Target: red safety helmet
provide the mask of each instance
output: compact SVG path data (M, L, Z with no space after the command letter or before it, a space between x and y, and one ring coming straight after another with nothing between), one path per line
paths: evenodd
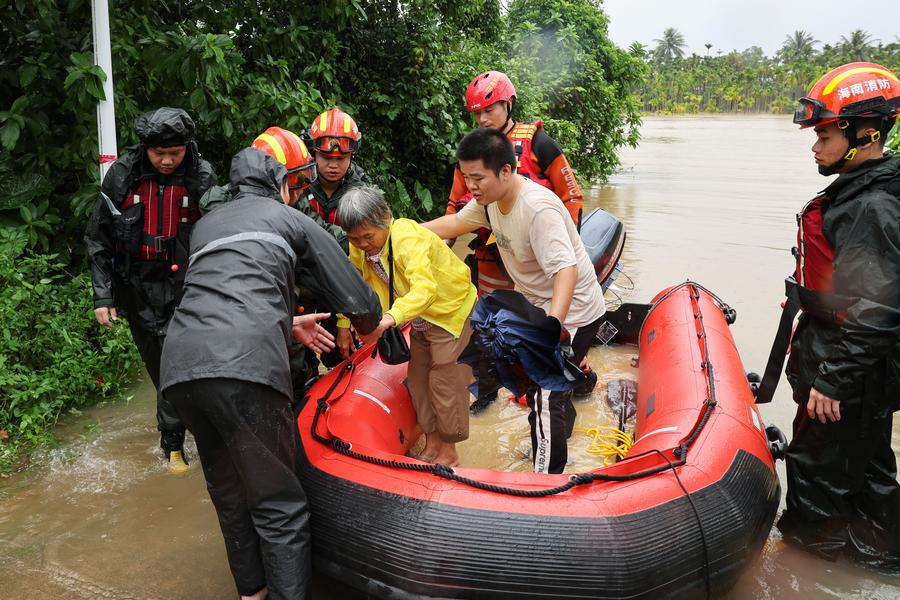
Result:
M866 62L856 62L843 65L827 73L814 84L808 95L800 99L793 120L803 128L826 125L830 123L860 117L880 117L893 121L900 112L900 81L896 75L879 64ZM844 124L842 129L847 129L848 124Z
M507 101L510 105L510 112L516 97L516 90L508 76L498 71L486 71L476 76L469 84L466 94L466 106L468 111L472 112L483 109L499 101Z
M362 136L354 119L338 108L334 107L322 113L315 119L310 127L308 135L312 142L314 150L329 156L338 156L355 153L359 148Z
M275 158L288 169L288 184L290 189L303 189L316 177L316 163L303 142L297 135L290 131L277 127L270 127L253 141L251 145Z

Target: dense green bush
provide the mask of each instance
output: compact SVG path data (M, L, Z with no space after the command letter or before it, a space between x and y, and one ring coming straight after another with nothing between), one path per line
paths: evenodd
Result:
M0 318L0 430L15 444L36 442L61 413L91 404L102 398L117 395L132 379L140 365L140 360L126 325L101 331L93 318L89 276L82 272L69 270L56 254L32 255L14 260L8 252L0 255ZM0 451L0 473L10 467L15 453Z
M637 141L638 100L630 91L637 86L644 64L608 41L605 16L593 0L512 0L503 11L499 0L336 0L295 8L274 0L235 1L224 8L197 1L163 3L147 0L122 0L114 4L111 27L118 139L120 148L136 141L131 125L138 113L163 104L185 108L197 120L200 149L224 179L231 156L266 127L275 124L300 131L321 111L337 103L356 118L364 135L358 159L388 194L398 214L423 219L443 211L456 142L472 125L463 105L466 84L478 71L493 67L509 71L519 89L521 118L544 117L549 133L559 138L583 182L606 177L616 167L615 147ZM50 199L44 218L56 235L41 237L28 245L70 254L98 191L95 104L102 96L103 74L91 61L90 3L86 0L7 2L0 9L0 221L17 229L26 225L16 208Z

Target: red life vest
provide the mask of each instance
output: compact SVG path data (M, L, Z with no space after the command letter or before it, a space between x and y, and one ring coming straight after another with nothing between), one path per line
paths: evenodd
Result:
M136 184L122 202L121 210L143 202L143 236L137 258L141 260L172 260L171 251L171 244L166 243L178 234L179 227L183 224L190 226L200 218L198 204L190 201L188 189L182 185L161 185L154 179L143 179Z
M327 210L317 199L314 194L310 193L308 195L308 202L310 207L323 219L330 224L340 225L337 214L337 206Z
M553 185L550 179L545 176L532 150L532 143L534 136L539 128L543 129L542 120L526 123L516 123L507 135L508 139L513 143L517 158L517 172L531 180L553 191Z
M797 216L798 226L798 240L797 265L795 275L796 281L801 287L820 292L831 292L833 288L832 280L833 274L834 248L825 236L823 229L823 206L831 200L823 196L818 196L806 204L802 210Z
M474 250L474 254L477 261L477 290L479 296L487 295L499 289L514 289L514 284L509 277L500 257L496 242L485 245L481 245Z

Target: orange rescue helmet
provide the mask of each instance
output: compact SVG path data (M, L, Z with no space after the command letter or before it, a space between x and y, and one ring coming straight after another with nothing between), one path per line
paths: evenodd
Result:
M316 176L315 169L317 164L298 135L290 131L277 127L270 127L253 141L251 145L273 157L286 167L288 172L288 184L290 189L304 189Z
M308 134L315 151L330 156L338 156L355 153L359 148L362 136L354 119L337 107L333 107L317 116L310 127Z
M900 81L894 73L879 64L867 62L856 62L843 65L828 72L815 83L807 96L800 99L792 121L803 128L826 125L830 123L861 117L880 117L893 121L900 112ZM846 123L841 129L847 129Z

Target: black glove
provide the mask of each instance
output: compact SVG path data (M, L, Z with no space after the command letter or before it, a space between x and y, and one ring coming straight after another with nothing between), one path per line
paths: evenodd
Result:
M560 322L556 317L548 316L547 319L548 325L554 328L559 327L559 344L564 358L571 358L574 354L571 344L571 337L568 331Z

